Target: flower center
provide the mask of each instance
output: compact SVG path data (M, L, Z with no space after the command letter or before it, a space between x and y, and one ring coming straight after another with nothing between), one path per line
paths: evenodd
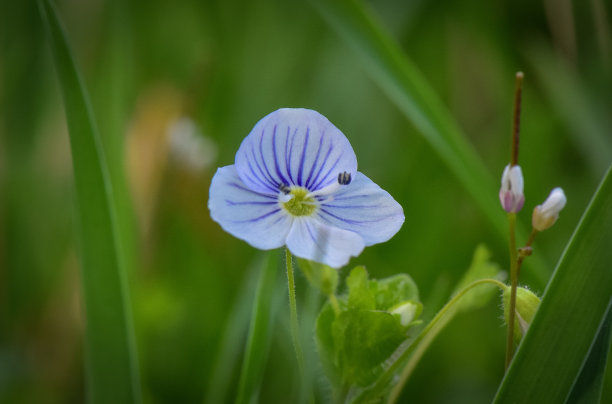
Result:
M287 195L292 198L285 202L282 202L282 206L291 214L294 216L307 216L312 214L316 208L315 199L309 196L308 195L309 191L304 188L299 188L291 188Z

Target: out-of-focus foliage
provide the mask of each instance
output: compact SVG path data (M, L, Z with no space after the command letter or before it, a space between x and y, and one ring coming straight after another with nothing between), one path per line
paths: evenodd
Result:
M256 251L222 231L209 217L206 205L209 182L217 166L230 165L240 142L259 118L280 107L308 107L322 112L349 137L363 171L402 204L407 218L403 228L390 242L369 248L348 266L365 265L373 279L406 272L418 283L427 319L445 303L469 262L475 245L484 240L491 247L494 262L507 263L506 248L453 175L360 66L358 59L306 2L274 0L90 1L56 1L89 89L117 194L115 198L126 250L145 403L202 402L214 374L216 356L228 337L223 335ZM531 207L542 202L553 186L563 186L569 202L555 226L537 238L534 249L551 271L603 173L610 142L612 98L611 6L609 2L437 1L370 1L370 6L437 92L496 179L508 161L514 71L525 71L520 160L525 178L526 207L518 219L528 226ZM84 400L83 315L74 242L74 197L68 136L56 79L35 1L4 2L0 14L0 402L76 403ZM499 308L492 304L468 315L459 315L434 342L414 372L401 397L418 397L419 403L475 403L491 401L503 372L504 337ZM299 390L289 331L287 305L281 304L260 392L261 402L281 402ZM315 312L323 301L298 274L297 289L307 359L317 356L312 345ZM317 402L331 396L320 369L313 365ZM525 270L520 279L538 293L545 288ZM230 378L238 383L239 366L229 367ZM245 342L247 328L235 327ZM603 402L612 397L607 386ZM241 351L227 357L241 358Z

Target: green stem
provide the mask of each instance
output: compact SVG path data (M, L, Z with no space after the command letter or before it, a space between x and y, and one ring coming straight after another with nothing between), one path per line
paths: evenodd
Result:
M472 289L480 285L487 284L492 284L503 290L508 287L503 283L493 278L487 278L475 281L468 285L454 296L450 300L436 315L430 322L421 332L401 356L394 364L399 364L412 353L409 360L404 367L397 383L393 388L388 399L387 404L392 404L396 403L405 385L416 365L430 344L451 318L448 315L455 304Z
M513 166L518 164L519 145L520 119L521 104L522 92L522 82L524 76L522 72L517 72L516 76L515 95L514 100L513 123L512 134L511 157L511 165Z
M374 397L381 397L384 393L400 368L410 357L410 362L407 362L398 381L394 387L388 399L389 404L395 403L416 364L424 352L449 319L451 312L451 308L467 293L472 289L480 285L487 284L492 284L503 290L507 288L505 284L495 279L488 278L475 281L468 285L451 298L451 299L436 315L432 320L411 343L386 369L373 385L362 391L354 398L353 402L367 402L372 401ZM415 352L414 358L410 356L413 352Z
M518 284L518 255L516 245L515 229L516 225L516 213L508 213L509 231L510 275L511 287L511 291L509 309L506 350L505 369L509 367L513 354L514 331L515 319L516 295L516 291Z
M286 264L288 284L290 311L290 322L291 334L301 377L304 373L304 366L303 353L299 337L299 327L297 311L294 276L292 260L292 256L288 248L286 251Z
M532 231L524 247L524 248L531 247L533 243L538 232L537 230L533 229L532 230ZM523 260L525 259L527 255L520 254L518 258L517 271L517 277L520 276L520 271Z

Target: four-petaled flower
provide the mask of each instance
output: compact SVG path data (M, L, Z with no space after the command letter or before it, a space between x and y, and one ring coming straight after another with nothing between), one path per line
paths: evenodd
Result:
M347 138L330 122L316 111L305 109L280 109L261 119L242 143L235 157L235 164L219 168L212 180L209 201L210 216L228 232L257 248L266 250L286 246L296 256L315 261L337 268L345 265L352 256L357 256L367 246L389 240L405 222L402 207L385 191L357 170L356 156Z

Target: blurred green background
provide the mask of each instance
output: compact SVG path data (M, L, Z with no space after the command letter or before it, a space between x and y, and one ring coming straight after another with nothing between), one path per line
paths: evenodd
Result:
M390 242L368 248L349 265L364 264L373 278L406 271L418 282L427 317L440 308L467 267L477 243L486 242L500 266L507 268L507 248L447 166L374 82L357 57L307 2L272 0L239 1L71 0L56 1L90 95L114 182L122 237L125 244L145 403L204 402L219 368L218 355L227 338L245 339L246 325L226 334L229 320L253 294L253 267L262 253L229 235L210 219L207 207L209 182L217 167L231 164L241 141L260 118L281 107L305 107L320 111L349 137L362 170L403 205L407 222ZM564 188L569 201L557 225L536 240L535 251L552 270L612 156L612 46L610 1L419 1L381 0L368 2L376 17L400 44L440 96L497 181L508 160L515 71L525 71L520 159L525 179L526 207L518 219L528 225L531 211L556 185ZM62 101L36 1L0 3L0 403L75 403L84 402L83 323L74 229L74 197L71 157ZM505 335L497 301L487 307L454 320L424 356L402 397L421 403L485 403L492 398L503 373ZM279 269L279 294L272 348L262 383L261 403L286 403L297 390L297 370L289 335L285 285ZM323 301L298 272L297 291L300 308L319 306ZM315 368L318 402L330 397L322 372ZM237 383L241 351L235 351L235 362L227 363L230 387ZM540 293L546 285L524 270L521 280ZM305 311L302 318L305 339L312 341L312 312ZM311 343L305 356L315 357ZM609 382L603 394L611 398Z

